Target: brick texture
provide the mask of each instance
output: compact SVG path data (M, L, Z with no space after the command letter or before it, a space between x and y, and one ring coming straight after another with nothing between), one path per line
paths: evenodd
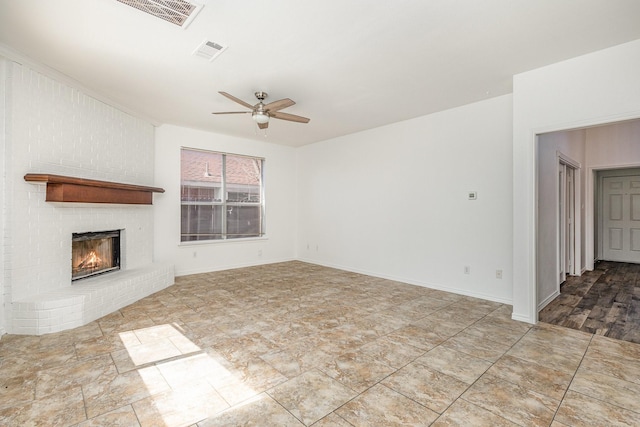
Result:
M5 235L2 248L5 267L3 289L5 301L13 304L6 314L7 332L38 333L60 330L60 324L73 326L93 317L80 309L79 297L57 298L56 293L75 295L70 289L82 289L82 280L71 285L71 233L120 229L124 230L122 241L123 271L115 274L152 267L153 235L153 215L152 206L60 204L45 202L45 185L24 182L25 173L44 173L153 186L154 126L97 100L78 90L17 63L7 61L5 75L6 121L4 153L6 157L4 192ZM41 307L47 306L46 295L51 295L53 306L67 300L67 307L48 308L48 320L29 313L24 305L29 300L31 308L38 301ZM130 302L131 296L117 295L117 286L109 287L115 295L105 296L103 306L110 307L109 298ZM59 320L58 325L51 324L54 318ZM94 307L91 312L102 312Z

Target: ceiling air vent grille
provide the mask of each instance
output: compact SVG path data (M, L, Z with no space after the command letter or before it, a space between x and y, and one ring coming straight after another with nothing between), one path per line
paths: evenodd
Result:
M196 56L202 57L211 61L221 54L227 47L214 42L208 40L204 40L196 49L192 54Z
M116 0L119 2L130 6L154 16L184 28L192 21L202 7L200 4L188 2L184 0Z

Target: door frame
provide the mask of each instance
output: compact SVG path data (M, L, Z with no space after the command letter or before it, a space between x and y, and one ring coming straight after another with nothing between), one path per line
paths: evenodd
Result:
M596 261L600 260L603 253L604 213L603 215L604 202L603 195L604 197L603 185L605 177L626 176L636 176L640 175L640 163L620 166L601 168L594 168L593 172L594 186L594 203L592 211L594 212L593 222L595 238L593 246L593 255L592 257L594 265Z
M556 276L559 280L558 285L558 293L560 285L568 275L578 276L582 274L582 227L581 204L581 164L567 155L559 151L556 151L557 163L559 167L564 168L564 180L560 183L560 174L558 174L559 183L556 187L558 192L556 199L558 203L556 211L556 217L557 231L556 236L558 251L558 261L556 267ZM571 184L572 197L567 197L566 192L567 184L566 169L571 169L573 177ZM565 212L570 212L570 216L574 219L569 230L567 230L565 216ZM570 246L569 255L571 268L565 271L564 277L561 275L565 269L567 256L567 246ZM560 198L570 205L561 212L560 208L561 203Z

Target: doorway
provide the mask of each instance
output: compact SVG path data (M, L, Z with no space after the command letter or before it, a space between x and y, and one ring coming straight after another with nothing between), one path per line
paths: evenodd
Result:
M537 230L536 289L538 320L591 332L607 334L614 338L640 342L640 316L636 316L640 309L632 290L640 277L640 172L640 150L637 142L640 135L640 119L586 128L552 132L537 135ZM579 160L584 166L568 157L564 153ZM577 241L572 235L580 236Z

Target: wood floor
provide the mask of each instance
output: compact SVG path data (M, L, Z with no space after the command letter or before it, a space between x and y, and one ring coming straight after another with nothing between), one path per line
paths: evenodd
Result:
M636 343L640 343L640 264L634 264L602 261L597 263L594 270L586 273L579 277L569 277L561 286L561 295L539 313L539 321Z

